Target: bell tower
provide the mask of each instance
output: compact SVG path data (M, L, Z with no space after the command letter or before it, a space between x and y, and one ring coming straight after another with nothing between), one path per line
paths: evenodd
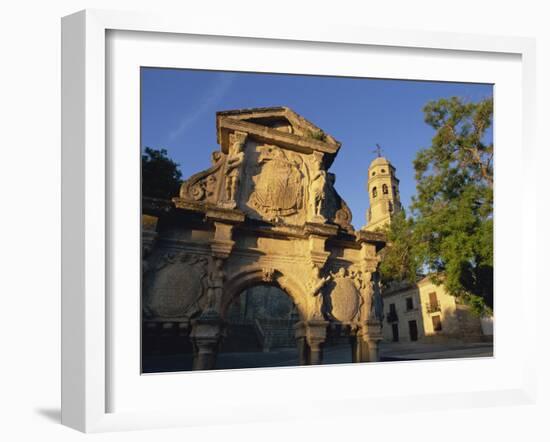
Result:
M367 225L363 228L369 231L373 231L390 223L392 215L401 209L399 190L399 181L396 176L394 167L385 157L379 156L371 162L368 171L367 190L369 194L369 208L367 212Z

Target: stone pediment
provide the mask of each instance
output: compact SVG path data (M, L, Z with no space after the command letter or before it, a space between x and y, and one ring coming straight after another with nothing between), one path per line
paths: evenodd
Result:
M250 137L264 143L277 145L289 149L307 153L318 151L324 154L323 160L327 168L329 168L341 144L335 138L287 107L270 107L223 111L216 113L217 140L221 147L222 152L227 153L229 149L229 135L235 131L247 132Z
M182 184L179 198L173 199L178 208L202 210L214 207L242 212L249 218L276 224L303 226L310 223L338 225L351 232L351 212L334 188L335 176L328 171L340 147L340 143L313 124L286 107L274 107L217 112L216 117L220 150L212 154L212 167L193 176Z

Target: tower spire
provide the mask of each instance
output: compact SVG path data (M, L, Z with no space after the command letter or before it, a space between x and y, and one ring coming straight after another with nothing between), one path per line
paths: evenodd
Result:
M393 215L401 209L399 190L399 181L396 176L394 167L386 158L381 155L382 147L376 143L377 148L374 152L378 155L371 163L368 170L368 175L367 188L369 196L369 208L367 214L367 224L364 229L372 231L382 228L390 223Z

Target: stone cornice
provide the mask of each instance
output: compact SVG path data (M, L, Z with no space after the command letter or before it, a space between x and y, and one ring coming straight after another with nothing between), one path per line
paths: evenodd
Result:
M325 237L329 237L336 236L339 230L338 226L330 224L323 224L307 222L304 226L304 232L309 235L317 235Z
M173 202L167 199L163 199L143 196L142 201L142 214L150 215L155 216L160 216L169 213L174 207Z
M327 171L334 160L334 158L340 147L340 143L333 144L314 139L283 132L278 130L257 124L226 117L219 120L220 142L222 152L228 153L229 147L229 133L235 131L245 132L251 137L261 142L272 144L305 153L320 152L324 154L324 160Z
M383 233L376 232L364 230L364 227L360 230L356 231L356 240L360 243L364 242L368 243L375 244L377 248L377 251L385 247L387 240L386 235Z

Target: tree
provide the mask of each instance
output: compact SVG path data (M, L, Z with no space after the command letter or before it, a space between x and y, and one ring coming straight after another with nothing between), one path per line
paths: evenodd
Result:
M396 281L407 281L411 283L415 283L421 264L419 261L418 244L415 238L414 226L414 222L412 218L407 218L404 210L399 210L392 218L392 222L386 227L385 231L388 244L381 252L380 276L383 285L387 285L391 282Z
M492 308L493 296L493 144L486 141L488 129L492 126L493 106L492 98L483 100L478 103L469 103L457 97L429 102L424 108L425 120L435 131L431 146L418 152L414 163L417 185L417 195L413 200L414 231L419 244L416 250L420 254L419 259L430 273L444 276L443 282L448 292L467 301L480 313L487 307Z
M492 124L492 98L476 103L468 103L456 97L429 102L424 108L425 120L435 131L431 146L418 152L414 162L417 185L417 195L413 200L411 217L407 217L404 211L395 214L386 230L388 245L383 252L380 269L382 282L401 281L415 282L418 274L429 273L436 284L444 284L447 291L470 304L475 312L482 314L492 308L493 302L493 144L486 142L487 132Z
M179 165L167 156L167 152L164 148L159 150L146 147L145 151L142 155L142 196L152 197L156 198L169 199L178 195L182 176Z

